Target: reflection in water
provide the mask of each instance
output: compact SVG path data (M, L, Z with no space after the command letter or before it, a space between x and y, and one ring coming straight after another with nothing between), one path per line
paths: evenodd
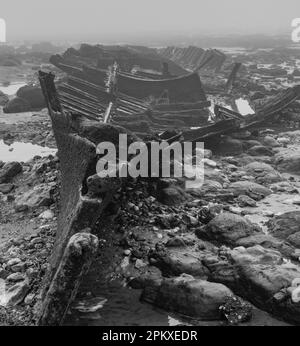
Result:
M255 113L249 104L250 103L246 100L242 98L238 98L240 99L235 100L235 102L237 106L239 113L242 115L254 114Z
M100 284L97 290L102 300L107 299L107 302L103 304L102 308L95 310L97 311L86 313L81 312L75 307L78 307L78 301L74 303L64 324L71 325L84 325L107 326L126 326L145 325L164 326L168 325L168 313L156 309L150 305L142 303L139 299L141 294L141 290L135 290L128 287L123 287L115 282L107 285ZM82 299L79 300L82 305ZM88 297L87 301L91 299ZM171 320L172 323L176 321Z
M5 144L2 139L0 142L0 160L4 162L17 161L21 162L25 162L31 159L35 156L39 156L44 157L50 155L55 155L57 151L56 149L53 149L36 145L29 143L15 142L10 145Z
M7 86L0 85L0 91L1 91L5 94L10 96L15 95L19 88L20 88L26 85L26 83L14 83L16 84L11 84Z

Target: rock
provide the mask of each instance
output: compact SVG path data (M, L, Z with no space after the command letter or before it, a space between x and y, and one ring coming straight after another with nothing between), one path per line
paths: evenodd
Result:
M14 306L22 302L24 299L30 288L30 286L27 280L22 281L14 285L8 289L6 294L7 298L6 305L9 306Z
M174 236L176 237L173 237L166 242L165 246L168 247L185 247L186 245L183 238L178 236Z
M183 203L185 200L186 202L187 197L186 193L181 189L178 187L173 186L175 187L170 187L162 189L159 194L158 199L161 203L171 206Z
M277 154L275 157L275 163L277 167L277 169L281 172L295 173L299 174L300 172L300 152L290 152L282 154Z
M238 182L231 183L228 188L228 190L232 192L235 196L243 195L247 195L255 200L260 200L267 196L271 194L272 192L271 190L259 184L253 182L247 181L236 181Z
M280 144L277 140L270 136L265 136L263 139L263 144L268 147L276 147L280 146Z
M21 259L17 258L13 258L9 260L6 264L7 267L10 267L20 263L21 261Z
M261 143L259 141L255 140L248 140L244 141L244 144L247 149L248 149L255 146L261 146Z
M246 172L248 174L254 176L257 182L261 184L266 183L275 183L283 180L279 172L276 171L273 167L268 164L262 162L258 162L257 161L250 163L243 168Z
M204 174L205 180L209 180L216 181L222 184L228 180L220 170L211 168L212 167L208 167L204 169Z
M8 194L9 193L13 190L14 186L15 185L11 184L7 183L9 184L0 184L0 192L4 194Z
M210 221L205 227L197 229L196 234L199 238L217 242L228 245L235 245L239 239L254 235L256 233L260 233L261 229L255 224L253 224L246 218L236 214L225 212L223 212Z
M237 324L249 321L252 317L252 306L238 297L234 296L229 296L229 297L226 298L225 304L220 306L220 310L221 312L231 325L237 325Z
M241 296L258 307L271 313L286 321L298 324L300 321L300 305L292 302L291 297L287 290L295 279L300 278L300 266L285 261L279 251L268 249L258 245L248 248L240 247L227 251L227 259L218 257L213 259L206 258L204 262L210 271L210 280L226 283L227 286L231 288L234 293Z
M217 192L222 190L222 185L217 181L212 180L208 179L205 179L203 184L202 185L199 189L193 189L192 191L197 194L202 195L204 195Z
M283 213L283 214L276 216L268 222L268 229L270 233L275 237L289 242L289 243L297 248L300 248L300 211L293 211L291 212Z
M46 210L39 215L39 218L46 219L46 220L53 219L54 217L54 212L53 214L52 210L48 209L50 210Z
M26 268L26 264L23 262L19 262L21 263L18 263L14 265L11 266L11 270L16 273L17 272L24 272Z
M152 291L148 293L147 286L144 290L141 299L145 301L153 304L168 311L172 311L200 319L209 320L219 320L221 317L219 307L226 302L226 298L232 294L231 290L221 284L198 279L196 279L189 275L183 275L170 279L164 279L161 284L157 289L154 295Z
M295 251L293 247L279 240L268 234L262 233L254 233L256 234L243 238L239 239L236 243L236 246L242 246L246 248L251 247L258 245L265 247L263 248L273 249L278 251L286 257L288 258L292 258L295 253Z
M229 211L234 214L241 215L242 211L242 209L238 207L230 206L229 207Z
M246 130L244 131L240 131L235 133L231 133L231 137L237 139L245 139L251 137L251 132Z
M19 97L15 97L7 103L3 109L3 112L6 113L13 113L26 112L30 111L31 107L29 103L25 100L24 99Z
M300 196L295 196L292 198L290 198L284 201L284 203L291 204L300 205Z
M95 298L90 298L83 300L79 301L72 305L72 309L76 310L82 313L94 313L103 308L104 305L107 301L108 300L102 297L93 297Z
M44 242L42 238L40 237L36 237L32 239L31 238L30 244L34 245L43 243Z
M206 158L205 157L202 161L204 165L214 168L217 166L217 163L214 161Z
M211 159L213 155L212 151L208 149L204 149L204 150L203 154L204 158L209 159Z
M24 280L24 278L25 278L23 274L19 272L15 272L17 273L10 274L6 279L7 281L12 282L16 282Z
M51 186L45 185L47 184L43 184L41 185L35 186L33 189L16 198L15 205L15 210L19 212L19 211L23 211L28 209L32 209L33 210L39 207L44 206L49 206L51 205L53 201L51 195L51 190L52 190Z
M24 300L25 305L30 305L34 302L35 296L35 294L33 293L31 293L27 295Z
M283 182L275 183L271 184L270 187L271 188L273 192L281 192L294 193L298 193L298 190L290 183L286 181L281 181Z
M218 150L221 155L237 155L242 153L244 149L243 148L243 143L241 140L237 139L233 139L229 137L227 137L222 140L219 145Z
M262 211L262 215L268 217L273 217L274 216L274 212L273 212L269 210L264 210L266 211Z
M237 200L240 207L256 207L257 205L255 200L246 195L242 195L238 196Z
M1 90L0 92L0 106L2 106L2 107L6 105L9 101L9 99L7 95L5 95Z
M285 137L279 137L278 139L277 137L277 142L280 144L284 145L289 144L290 140L289 138Z
M254 146L249 149L247 153L252 156L272 156L273 154L272 150L266 147L261 145L262 146Z
M200 256L191 255L188 253L186 253L185 246L181 252L179 248L175 250L168 250L163 252L157 251L150 255L150 259L153 259L156 267L160 269L164 275L169 276L179 275L184 273L192 275L199 278L206 279L208 273L206 267L202 264Z
M147 262L146 264L143 260L139 259L137 259L135 263L135 268L139 269L144 267L147 266Z
M45 101L45 99L41 89L39 86L32 86L28 85L22 87L18 90L16 95L24 100L30 105L30 109L34 110L35 109L41 109L45 107L46 106Z
M22 165L18 162L9 162L5 164L0 171L0 184L7 183L8 183L18 174L22 172Z

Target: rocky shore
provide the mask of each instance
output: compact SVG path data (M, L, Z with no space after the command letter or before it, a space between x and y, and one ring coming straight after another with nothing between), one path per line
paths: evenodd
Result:
M208 157L205 168L205 183L201 188L183 193L179 182L171 179L160 181L159 194L155 196L151 191L158 191L147 181L130 181L115 197L114 208L106 211L112 218L102 217L106 222L99 221L94 231L102 241L98 257L82 285L78 298L81 307L95 299L97 290L92 283L103 280L109 281L120 280L126 285L141 292L140 300L179 316L187 317L197 324L201 321L212 321L216 324L222 323L237 324L244 322L249 323L257 308L267 312L284 323L299 324L299 233L298 220L300 216L299 201L298 130L279 133L274 130L266 129L255 137L246 135L244 139L226 138L227 143L235 143L226 147L229 153L220 155L207 151ZM268 322L256 320L253 316L252 325L260 325ZM78 316L78 308L69 319L74 323L74 316Z
M158 182L139 179L127 181L114 197L114 201L106 211L105 224L99 220L94 231L100 240L99 254L78 294L78 298L86 304L94 297L92 280L97 282L97 276L109 280L120 280L130 288L140 290L140 299L144 302L191 319L236 324L250 320L255 307L265 311L285 322L299 325L300 277L299 227L300 209L300 162L299 131L287 131L283 133L265 128L256 137L246 132L242 138L225 137L222 152L206 150L205 169L205 182L201 188L183 192L181 182L173 179L165 179ZM54 241L59 200L59 162L56 156L35 157L27 162L1 162L0 177L1 209L0 284L1 324L35 324L41 295L43 278L47 270L47 263ZM34 120L26 125L26 140L36 133L35 142L44 145L50 132L34 132L41 122ZM9 125L10 141L20 140L22 124ZM45 118L44 127L49 128L49 122ZM85 311L97 310L94 305Z
M75 300L66 316L65 324L92 324L101 325L115 320L114 308L128 316L132 325L140 322L127 312L129 305L136 305L142 314L151 313L153 323L158 316L176 319L182 324L207 325L300 325L300 156L299 101L283 114L281 122L276 118L273 124L255 131L246 131L223 136L219 144L204 153L205 180L201 187L185 190L181 179L126 179L116 191L91 231L99 240L97 256L82 281ZM20 89L18 97L30 99L32 104L15 105L11 95L0 94L0 105L11 108L12 114L0 114L0 149L5 148L6 158L0 164L0 325L37 325L45 280L50 270L50 258L55 241L60 205L60 163L57 154L32 155L29 160L22 157L16 160L9 157L15 153L14 143L31 144L56 150L56 144L47 110L31 112L42 107L41 91L28 86ZM279 66L286 57L280 51L274 59L274 53L260 52L242 56L245 67L230 96L221 90L234 57L228 62L228 67L219 78L209 73L201 78L212 102L240 111L235 103L240 98L254 109L261 99L275 95L282 87L295 85L297 78L290 83L286 69L299 68L299 59L291 58L288 66L273 68L260 65L268 59ZM96 141L97 131L90 128L91 136ZM262 79L265 74L272 73L274 78ZM88 190L94 186L82 186L93 194L99 191ZM280 79L282 74L286 75L284 82ZM18 110L28 112L16 114Z

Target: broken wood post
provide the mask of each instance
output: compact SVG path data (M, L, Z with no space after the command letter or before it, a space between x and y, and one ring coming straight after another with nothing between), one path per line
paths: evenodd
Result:
M98 248L98 238L94 235L83 231L75 234L71 237L66 247L60 264L55 274L45 298L42 304L41 314L38 323L40 325L61 325L63 322L70 305L75 297L81 281L82 276L87 273Z

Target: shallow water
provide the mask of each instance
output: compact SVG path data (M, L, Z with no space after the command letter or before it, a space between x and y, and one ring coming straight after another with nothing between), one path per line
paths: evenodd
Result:
M15 95L19 88L20 88L26 85L26 83L15 83L7 86L0 85L0 91L1 91L7 95L11 96Z
M293 204L293 198L300 195L297 194L285 193L275 193L277 194L272 194L268 196L262 200L257 203L257 207L253 208L244 208L250 212L250 215L246 215L247 218L254 223L258 224L262 229L265 233L269 233L266 224L270 219L267 213L272 213L275 215L279 215L287 212L296 211L300 211L300 205Z
M123 287L119 284L107 285L103 285L99 284L99 297L107 300L101 309L92 313L82 313L75 308L78 303L76 300L71 309L65 324L70 325L84 325L105 326L128 325L126 326L149 325L159 326L168 325L168 314L165 312L157 310L149 304L140 303L139 299L141 292L140 290L134 290L127 287ZM98 293L96 289L96 294Z
M76 305L78 305L78 301L83 301L79 299L72 305L65 322L65 325L82 325L105 326L171 326L182 325L189 326L193 325L204 326L224 325L224 321L203 321L187 318L183 316L167 312L140 301L141 290L136 290L116 284L110 285L99 284L99 287L93 292L99 295L93 298L87 298L85 302L94 301L98 305L97 301L106 300L102 307L96 311L89 313L82 313L76 309ZM267 313L258 309L254 308L252 320L241 325L285 325L287 324L274 318Z
M255 113L254 111L249 104L248 100L242 98L238 98L240 99L235 100L236 105L238 109L238 112L242 115L254 114Z
M10 145L5 144L2 139L0 142L0 160L4 162L16 161L23 162L29 161L31 159L35 156L45 157L49 155L55 155L57 150L29 143L15 142Z

